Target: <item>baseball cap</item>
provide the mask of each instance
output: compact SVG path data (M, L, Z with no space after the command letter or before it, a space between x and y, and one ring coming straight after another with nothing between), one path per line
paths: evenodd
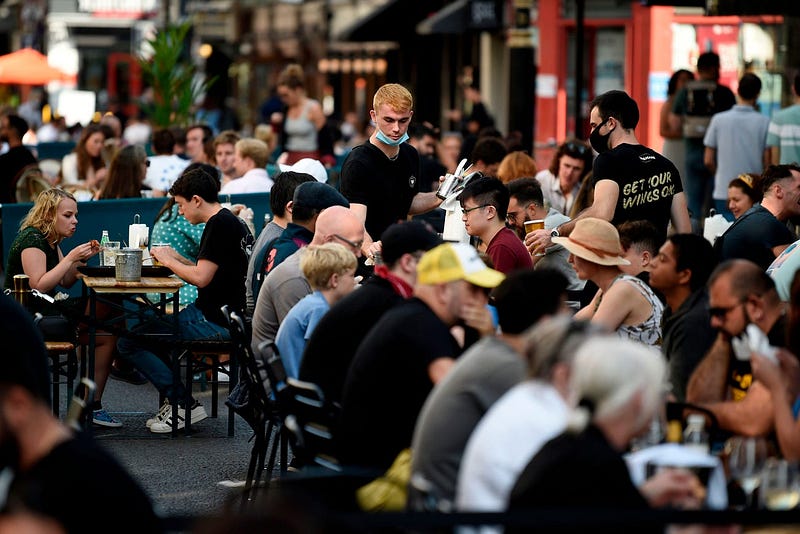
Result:
M47 356L43 339L39 329L34 325L30 314L12 299L4 295L0 295L0 316L4 317L0 324L0 336L3 340L4 348L0 357L0 365L2 369L0 376L0 383L22 386L33 395L46 403L50 403L50 386L47 361Z
M380 239L382 246L381 256L384 263L390 266L404 254L430 250L442 242L438 235L425 223L418 221L408 221L394 224L388 227L382 234Z
M279 167L281 172L290 171L309 174L319 182L326 183L328 179L328 174L323 164L318 160L310 158L303 158L292 165L280 164Z
M417 267L417 279L418 283L431 285L463 280L480 287L493 288L500 284L505 278L504 274L488 267L480 258L477 252L472 246L462 243L444 243L430 250L423 255Z
M348 208L350 207L348 200L338 191L330 185L318 182L307 182L299 185L295 190L293 198L293 205L320 210L336 205L342 206Z

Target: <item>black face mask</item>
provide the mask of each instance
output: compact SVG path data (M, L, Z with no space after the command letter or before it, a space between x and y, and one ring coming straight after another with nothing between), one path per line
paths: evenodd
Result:
M613 130L608 131L605 135L600 134L599 129L608 122L608 117L592 131L590 135L590 143L593 149L599 154L601 154L610 150L609 143L609 139L610 135Z

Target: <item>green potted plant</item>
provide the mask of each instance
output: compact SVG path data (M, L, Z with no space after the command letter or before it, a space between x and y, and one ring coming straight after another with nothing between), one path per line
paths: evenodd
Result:
M201 81L196 77L197 68L183 56L184 44L192 24L188 20L178 25L171 25L159 30L155 36L147 42L153 54L146 56L140 56L139 61L145 81L153 89L153 102L143 107L149 115L154 126L164 128L173 125L188 126L194 119L193 105L216 79Z

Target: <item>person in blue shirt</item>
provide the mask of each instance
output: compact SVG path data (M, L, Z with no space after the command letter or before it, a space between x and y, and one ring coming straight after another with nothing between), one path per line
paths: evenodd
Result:
M318 322L330 307L352 291L355 287L355 273L357 262L355 255L341 244L335 243L328 243L321 245L308 245L300 262L300 268L314 291L302 299L291 309L280 326L276 338L276 344L288 376L294 378L298 378L301 361L305 346Z

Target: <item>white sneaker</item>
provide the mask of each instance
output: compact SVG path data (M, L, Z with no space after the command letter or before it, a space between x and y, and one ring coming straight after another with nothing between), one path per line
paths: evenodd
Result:
M154 433L167 433L171 432L173 427L172 420L172 410L170 408L165 419L161 421L154 422L150 427L150 431ZM198 402L197 401L191 410L191 423L194 424L207 418L208 415L203 405ZM184 414L185 410L182 406L179 406L178 413L178 430L185 428Z
M155 422L162 422L168 418L171 413L172 409L171 405L167 399L165 399L161 407L154 417L151 418L146 421L146 426L149 430Z

